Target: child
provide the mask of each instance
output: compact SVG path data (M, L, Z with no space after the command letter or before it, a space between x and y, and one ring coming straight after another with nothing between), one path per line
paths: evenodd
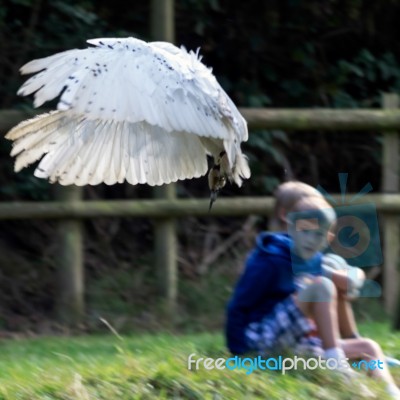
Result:
M342 271L334 271L332 281L324 276L321 265L322 255L319 251L325 247L333 235L331 229L336 217L332 208L321 196L308 196L295 203L287 219L290 236L282 233L261 233L257 238L257 244L247 260L245 271L240 278L228 307L226 333L228 346L232 353L239 354L255 351L263 356L290 349L297 355L305 346L316 355L322 355L325 359L333 358L337 360L337 367L340 372L351 373L351 367L343 361L347 358L374 359L384 360L380 346L368 338L340 339L337 315L337 287L346 288L349 282L347 274ZM395 398L400 399L400 391L396 386L385 364L383 369L375 369L371 374L385 381L389 393ZM316 327L319 337L312 335Z
M364 271L359 268L349 266L343 258L337 255L331 254L324 254L322 260L322 264L325 275L329 278L331 270L348 270L348 276L351 280L351 287L338 291L338 307L339 327L342 338L356 338L360 336L357 327L350 301L357 297L365 279ZM273 214L270 224L270 230L275 231L287 232L287 212L292 209L295 203L301 199L308 196L318 196L323 197L319 191L309 185L299 181L288 181L278 186L274 193L274 196L276 200Z
M343 290L339 287L336 288L338 292L337 301L337 306L338 320L340 333L342 338L360 338L351 304L351 301L358 297L361 288L365 279L365 274L360 268L349 266L343 258L335 254L329 253L322 256L322 266L325 276L332 277L331 271L336 270L347 271L350 284L351 285ZM275 202L274 212L270 224L270 230L277 231L287 232L287 214L289 210L293 208L294 204L301 199L308 196L316 196L323 197L319 191L309 185L299 181L289 181L279 185L274 192ZM384 356L389 366L400 366L400 361L392 357Z

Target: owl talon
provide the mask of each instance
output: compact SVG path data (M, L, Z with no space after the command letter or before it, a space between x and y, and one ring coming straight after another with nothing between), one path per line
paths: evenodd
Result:
M210 213L213 204L216 200L219 192L219 190L215 190L217 191L211 191L210 198L209 211Z
M209 212L211 209L213 204L217 198L219 191L224 187L226 183L226 179L225 174L221 173L221 168L219 164L215 164L211 169L208 175L208 179L209 187L211 192L210 197L210 201Z

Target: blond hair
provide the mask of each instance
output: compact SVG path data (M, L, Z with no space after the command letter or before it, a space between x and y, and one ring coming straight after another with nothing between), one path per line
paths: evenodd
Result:
M320 210L326 208L331 210L332 207L325 198L321 196L310 195L308 196L304 196L298 199L287 212L300 212L305 211Z

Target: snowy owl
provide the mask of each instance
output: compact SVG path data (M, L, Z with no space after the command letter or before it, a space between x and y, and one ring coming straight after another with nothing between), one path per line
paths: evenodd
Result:
M61 95L56 110L22 122L11 130L5 137L14 141L11 155L16 157L15 172L42 158L34 173L36 177L45 178L63 185L95 185L103 182L109 185L126 181L132 184L144 183L153 186L206 175L208 169L207 155L211 155L215 162L208 175L212 203L227 179L241 186L242 180L251 177L247 160L240 148L241 142L248 140L247 124L232 101L218 83L211 70L202 63L198 53L177 47L167 42L146 42L132 37L123 39L110 38L87 40L92 47L65 51L48 57L31 61L21 68L21 74L35 74L24 83L17 93L23 96L33 94L35 108Z

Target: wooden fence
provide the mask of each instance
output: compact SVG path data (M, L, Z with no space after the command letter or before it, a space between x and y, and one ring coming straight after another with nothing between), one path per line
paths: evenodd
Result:
M273 202L272 197L219 198L213 208L212 212L208 214L208 199L177 199L176 197L135 201L124 200L102 201L82 201L79 192L64 187L54 202L0 202L0 220L13 219L50 218L59 220L62 245L60 251L60 277L65 285L60 294L60 314L65 321L76 324L84 314L84 285L81 219L101 217L149 217L160 223L175 223L175 219L190 216L212 217L221 216L271 215ZM398 272L399 234L398 217L400 213L400 203L398 167L399 163L398 132L400 128L400 110L391 110L398 106L398 96L389 94L383 97L384 110L328 110L324 109L298 110L240 109L248 122L250 130L257 128L280 129L295 131L308 130L318 130L320 134L327 134L328 130L344 131L355 130L375 130L383 133L382 188L385 194L367 194L364 199L375 203L378 211L384 215L383 231L384 235L384 281L385 307L394 317L396 327L400 326L400 317L396 314L399 280ZM159 237L155 250L165 267L163 280L166 288L165 293L170 312L173 312L177 294L177 251L169 247L176 242L175 229L164 228L159 229ZM26 118L26 113L3 110L0 114L0 132L5 132L20 120ZM168 286L172 284L173 288L168 290ZM8 119L9 114L14 118Z

